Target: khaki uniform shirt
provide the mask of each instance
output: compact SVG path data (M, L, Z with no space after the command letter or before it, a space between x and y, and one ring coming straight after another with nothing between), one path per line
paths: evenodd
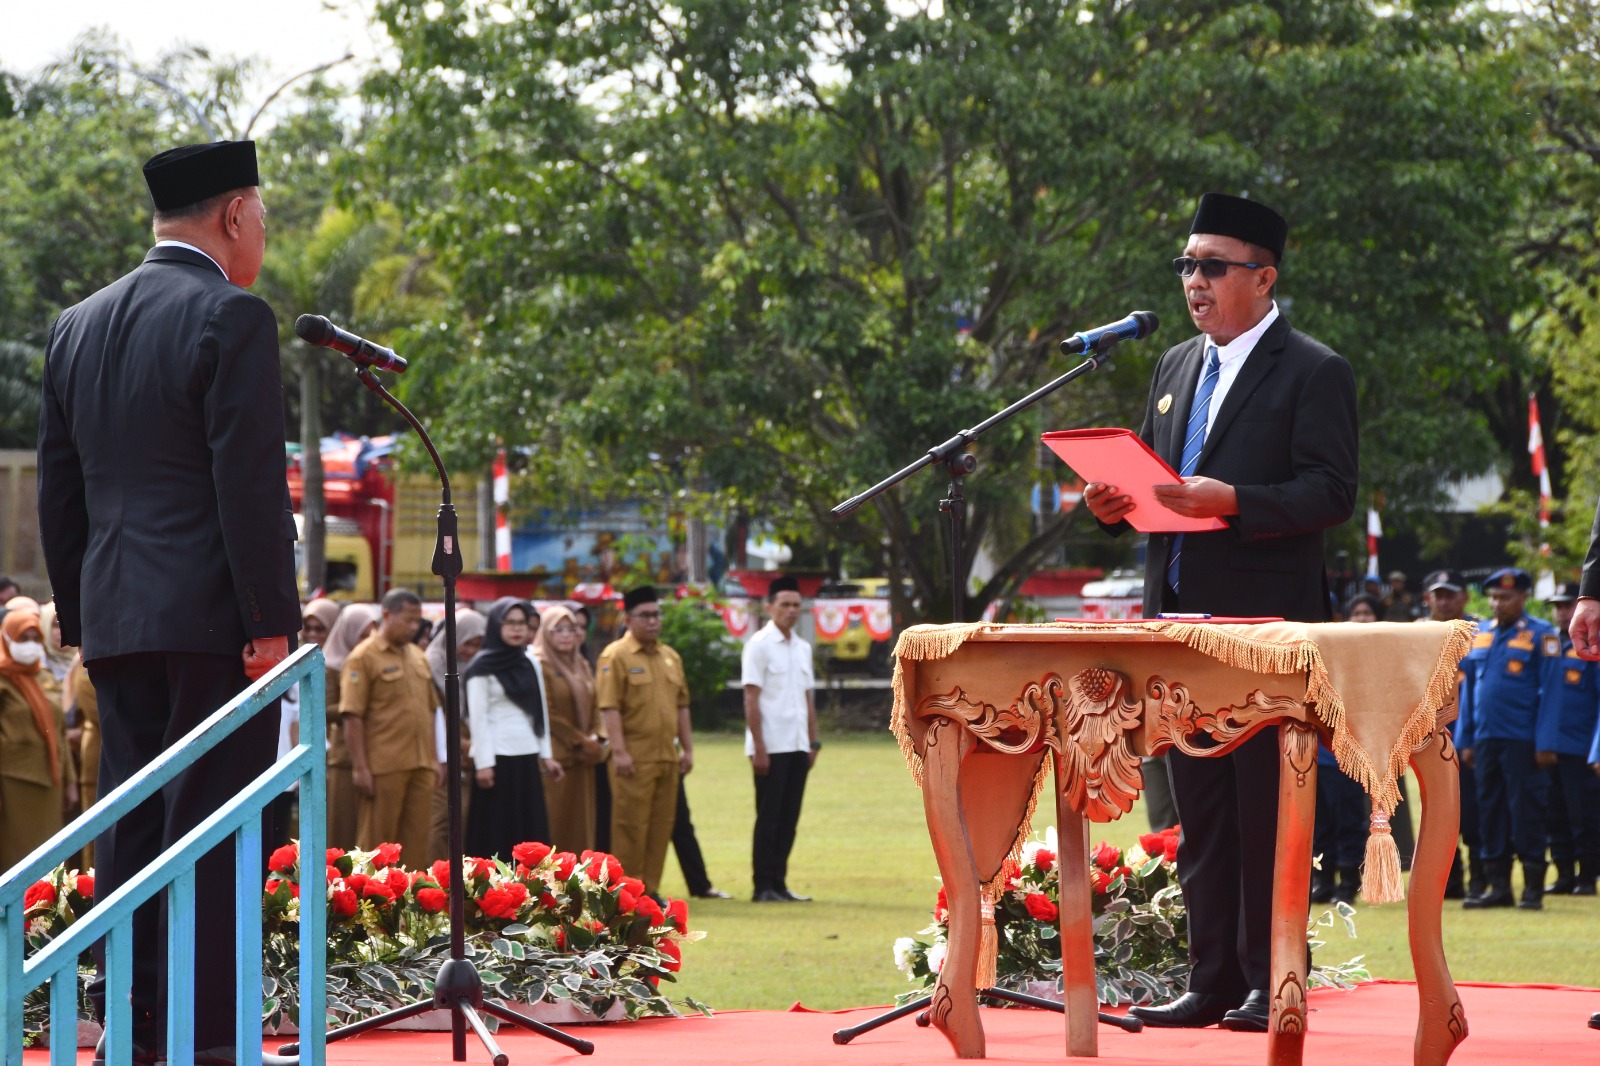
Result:
M433 684L424 651L411 643L395 646L375 632L354 649L342 669L340 712L363 719L368 766L374 775L435 767L438 758L435 749Z
M4 678L0 676L0 776L47 787L52 785L52 772L46 739L40 734L34 721L31 708L21 691ZM61 687L48 669L41 669L35 676L49 704L58 746L58 769L63 783L72 779L72 765L66 739L65 719L61 709Z
M635 763L677 761L676 741L679 708L688 706L690 701L681 659L671 647L659 642L647 653L631 634L626 634L602 651L597 663L596 702L599 710L619 710L626 750Z

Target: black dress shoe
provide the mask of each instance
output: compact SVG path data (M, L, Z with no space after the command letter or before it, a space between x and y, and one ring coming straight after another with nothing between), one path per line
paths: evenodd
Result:
M694 898L707 899L728 899L732 897L729 893L711 886L705 890L691 893Z
M1230 1011L1239 1006L1241 998L1233 994L1214 994L1189 992L1170 1003L1159 1007L1137 1006L1130 1008L1129 1014L1140 1019L1150 1026L1160 1028L1199 1028L1219 1023Z
M1228 1011L1221 1021L1221 1027L1230 1031L1263 1033L1268 1031L1270 1016L1270 996L1266 990L1252 990L1241 1006L1236 1009Z
M808 902L812 901L812 897L795 893L786 887L778 890L780 895L789 901L796 902Z
M236 1066L238 1059L237 1050L232 1044L203 1050L196 1050L194 1057L194 1066ZM263 1052L262 1057L263 1066L298 1066L299 1061L298 1056L285 1056Z
M1590 1028L1600 1030L1600 1012L1591 1015L1588 1024Z
M755 891L751 901L759 903L778 902L786 903L791 901L789 897L773 889L763 889Z

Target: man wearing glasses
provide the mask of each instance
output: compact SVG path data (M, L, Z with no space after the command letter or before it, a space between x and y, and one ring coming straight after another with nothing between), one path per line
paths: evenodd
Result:
M1202 334L1164 352L1156 368L1140 436L1183 477L1180 483L1155 487L1156 498L1180 516L1224 518L1226 530L1148 537L1144 616L1167 612L1325 621L1330 600L1325 578L1323 531L1350 518L1356 496L1358 439L1354 376L1348 363L1321 343L1292 329L1273 299L1288 232L1285 218L1259 202L1210 192L1201 199L1184 255L1175 261L1191 319ZM1220 759L1169 754L1173 789L1183 830L1177 865L1189 916L1191 974L1188 993L1168 1006L1133 1009L1148 1025L1266 1031L1270 1007L1270 919L1274 849L1278 803L1277 730L1266 730ZM1087 485L1083 500L1108 533L1121 535L1134 501L1116 485Z

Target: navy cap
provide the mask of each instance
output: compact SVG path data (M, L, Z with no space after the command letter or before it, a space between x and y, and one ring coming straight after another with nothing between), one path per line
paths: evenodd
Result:
M1557 585L1553 594L1546 598L1546 602L1554 604L1574 602L1580 598L1579 583L1575 582L1562 582Z
M1424 580L1423 585L1424 592L1442 588L1450 591L1459 592L1465 590L1470 582L1458 571L1447 569L1432 571Z
M1531 588L1532 583L1530 575L1526 571L1519 568L1509 567L1494 572L1483 582L1483 587L1486 592L1495 588L1502 589L1528 592Z

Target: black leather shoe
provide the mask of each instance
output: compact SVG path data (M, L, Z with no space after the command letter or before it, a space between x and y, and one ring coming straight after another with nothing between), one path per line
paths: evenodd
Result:
M1154 1028L1199 1028L1219 1023L1231 1011L1240 1005L1240 997L1232 994L1213 994L1189 992L1170 1003L1159 1007L1137 1006L1130 1008L1129 1013Z
M786 887L778 890L780 895L789 901L796 902L808 902L812 901L812 897L795 893Z
M1236 1009L1228 1011L1219 1024L1223 1029L1239 1032L1267 1032L1270 1019L1270 996L1266 990L1252 990L1241 1006Z
M790 898L773 889L762 889L755 892L751 900L758 903L777 902L783 903L790 902Z
M194 1066L236 1066L238 1059L236 1047L230 1045L195 1051ZM298 1066L299 1061L298 1056L283 1056L264 1052L262 1056L263 1066Z
M732 897L729 893L714 887L711 887L703 891L691 893L694 898L707 899L728 899Z
M1595 896L1597 891L1595 882L1579 880L1574 886L1571 891L1571 895L1578 896Z
M1600 1013L1591 1014L1588 1024L1590 1028L1600 1030Z

